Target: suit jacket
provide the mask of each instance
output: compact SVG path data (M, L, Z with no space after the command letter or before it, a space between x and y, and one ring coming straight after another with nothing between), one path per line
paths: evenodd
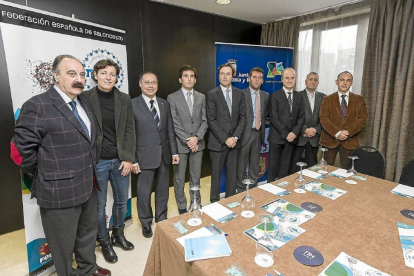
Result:
M246 121L242 135L241 140L241 147L245 146L249 139L251 135L251 131L253 124L254 117L253 110L253 106L251 92L249 86L243 90L245 98L246 104ZM269 93L264 91L260 90L260 99L261 121L261 136L262 144L264 143L265 135L265 119L268 114L268 109Z
M114 100L115 122L116 139L118 158L122 161L129 161L133 162L135 158L136 143L135 130L135 125L130 96L124 93L121 93L118 89L114 88ZM96 128L96 151L97 155L96 160L100 161L103 137L102 118L99 98L96 87L91 89L82 93L81 97L88 100L93 109Z
M96 152L94 148L95 134L95 125L92 112L88 103L81 98L78 98L91 123L91 141L88 138L74 114L56 90L52 87L45 92L33 97L23 104L19 117L15 126L15 134L11 142L11 157L24 173L33 178L32 191L32 198L37 197L37 202L40 207L57 209L71 207L82 204L88 200L94 186L94 173Z
M205 99L204 95L194 90L193 95L194 100L193 105L193 115L191 115L186 99L181 89L167 96L167 99L170 104L172 117L176 136L176 140L179 153L187 153L191 150L188 148L186 139L190 137L197 136L201 139L198 143L198 151L204 150L205 146L204 136L208 128L206 114Z
M210 131L208 146L209 149L215 151L223 151L227 148L225 141L230 137L237 137L240 139L244 129L246 119L245 116L245 100L244 93L240 90L232 86L232 113L230 114L227 104L220 86L219 86L206 93L207 116L207 120ZM240 149L240 142L238 142L235 147Z
M289 104L283 88L273 93L270 97L269 105L270 129L268 140L269 142L277 144L283 144L287 142L286 138L291 131L298 137L291 143L296 144L299 140L299 136L303 126L305 120L305 116L303 100L302 96L298 91L293 91L292 113L290 113Z
M326 95L326 94L319 92L315 91L314 94L315 100L314 107L314 111L312 112L311 106L308 98L306 89L299 92L302 96L304 104L305 110L305 121L299 136L299 141L297 145L299 146L303 146L309 141L312 147L319 147L319 141L322 130L319 117L319 113L320 109L323 99ZM306 129L311 127L315 128L317 132L315 136L310 138L303 136Z
M359 147L359 133L365 126L368 117L365 100L362 96L350 92L346 116L343 121L342 118L341 108L339 102L339 94L336 92L326 97L325 97L322 103L320 111L320 120L323 130L320 139L320 145L331 149L338 147L341 141L335 138L336 133L342 130L347 130L350 134L347 140L341 143L346 149L351 150Z
M155 169L159 167L161 163L161 157L164 161L169 166L172 162L172 155L176 155L178 153L170 107L168 101L158 97L156 98L160 110L159 119L160 117L161 126L159 130L150 110L142 96L132 99L132 108L135 120L136 138L136 146L135 163L139 163L141 169Z

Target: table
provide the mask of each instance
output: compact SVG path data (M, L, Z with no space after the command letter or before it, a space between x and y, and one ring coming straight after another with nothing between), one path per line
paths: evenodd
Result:
M347 191L347 193L336 200L332 200L310 192L299 194L294 192L294 180L298 175L291 175L283 179L291 183L285 189L289 190L292 194L282 197L275 196L258 188L249 190L251 195L255 200L256 204L255 210L256 214L264 212L260 206L278 198L282 198L294 204L299 206L304 202L311 202L316 203L323 207L323 211L318 213L315 217L300 225L307 231L274 252L275 264L269 268L262 268L254 263L256 242L242 232L260 223L256 217L248 219L240 216L241 206L232 209L238 216L233 220L217 226L229 234L227 238L233 253L230 257L226 257L187 263L184 259L184 249L175 239L182 236L174 230L172 224L181 220L186 223L189 215L184 214L157 224L152 245L143 275L172 275L176 276L193 275L225 275L224 271L235 264L253 275L264 276L276 269L285 276L315 276L322 272L342 251L363 262L386 273L396 276L405 276L414 275L414 269L405 265L397 225L397 221L414 226L414 221L401 215L400 211L404 209L414 209L414 200L396 195L389 192L398 184L366 175L358 174L366 177L367 181L355 180L359 183L355 185L346 184L344 179L340 179L332 176L319 181ZM312 246L321 252L325 260L321 266L313 267L302 265L293 257L293 251L298 247L303 245ZM215 222L208 216L204 214L202 226L192 227L186 225L190 232ZM245 196L245 192L219 201L223 205L236 200L240 201ZM329 166L327 171L332 172L337 168ZM312 179L305 177L308 181Z

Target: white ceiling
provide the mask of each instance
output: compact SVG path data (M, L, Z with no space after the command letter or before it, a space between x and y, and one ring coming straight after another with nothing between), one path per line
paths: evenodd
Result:
M224 5L215 4L215 0L151 0L153 1L166 3L201 11L238 19L262 24L276 20L292 17L298 15L304 14L349 2L356 2L358 1L342 0L232 0L232 4Z

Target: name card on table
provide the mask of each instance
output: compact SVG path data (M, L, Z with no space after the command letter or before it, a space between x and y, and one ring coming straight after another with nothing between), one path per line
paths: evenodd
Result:
M302 169L302 175L305 176L315 179L319 179L324 175L322 174L308 169L304 169L303 171ZM300 174L300 171L297 173Z
M396 194L401 196L410 198L414 198L414 187L406 186L408 185L398 184L391 192L391 193Z

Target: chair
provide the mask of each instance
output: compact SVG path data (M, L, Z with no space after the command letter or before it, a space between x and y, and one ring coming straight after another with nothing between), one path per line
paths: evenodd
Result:
M412 187L414 187L414 159L407 163L403 169L402 173L400 177L399 183L402 184Z
M354 167L357 172L365 174L379 178L384 179L385 175L385 167L386 163L384 155L380 151L374 147L370 146L361 146L353 151L350 156L357 156L360 158L354 162ZM348 165L348 169L352 167L352 162L353 161L349 160Z

